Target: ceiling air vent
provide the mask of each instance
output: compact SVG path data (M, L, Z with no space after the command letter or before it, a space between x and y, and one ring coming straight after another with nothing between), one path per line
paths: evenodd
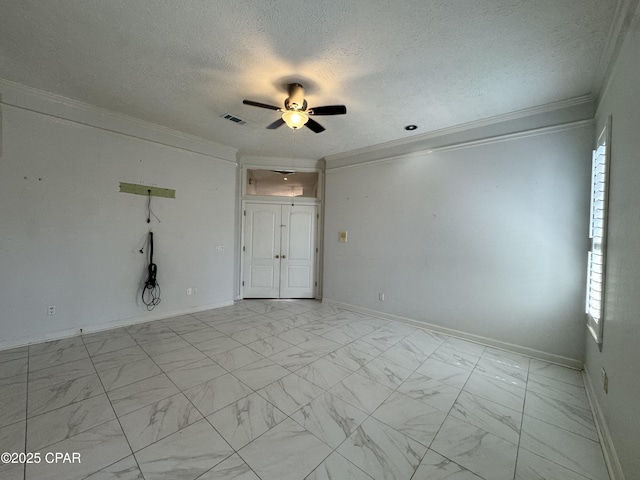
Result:
M222 115L221 117L237 124L241 125L245 125L247 122L233 115L227 113L227 114Z

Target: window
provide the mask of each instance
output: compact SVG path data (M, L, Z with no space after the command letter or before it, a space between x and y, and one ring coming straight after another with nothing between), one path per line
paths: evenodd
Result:
M597 146L593 153L592 163L589 235L591 242L591 247L588 253L587 290L586 301L586 312L588 316L588 327L597 344L602 345L604 308L607 219L608 195L608 181L610 166L610 130L611 120L610 117L598 139Z

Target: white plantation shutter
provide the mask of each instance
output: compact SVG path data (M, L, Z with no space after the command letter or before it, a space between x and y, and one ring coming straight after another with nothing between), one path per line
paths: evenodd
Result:
M590 215L589 236L591 240L591 248L588 254L588 261L586 307L586 312L588 316L588 327L597 344L602 344L604 301L604 277L607 211L609 162L608 145L609 121L599 138L597 149L593 152L592 165Z

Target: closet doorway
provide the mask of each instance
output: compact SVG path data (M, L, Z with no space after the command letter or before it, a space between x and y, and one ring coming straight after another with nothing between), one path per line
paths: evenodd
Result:
M317 283L317 253L318 205L290 205L246 202L243 214L244 221L243 236L243 298L315 298Z

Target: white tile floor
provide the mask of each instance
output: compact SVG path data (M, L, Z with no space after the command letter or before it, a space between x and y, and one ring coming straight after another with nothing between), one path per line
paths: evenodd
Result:
M244 301L231 307L0 352L0 452L40 452L41 463L0 465L0 479L168 480L364 480L368 479L457 480L607 480L608 476L580 372L427 331L308 301ZM46 463L46 452L80 453L81 463Z

